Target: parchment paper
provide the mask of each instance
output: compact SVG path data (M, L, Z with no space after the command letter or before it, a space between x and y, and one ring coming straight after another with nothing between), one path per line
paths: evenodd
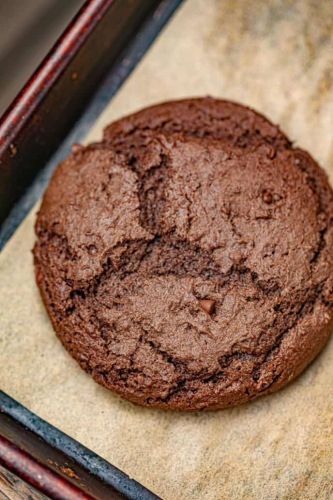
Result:
M35 215L32 211L0 256L0 385L5 391L42 417L78 440L166 499L333 499L333 338L322 354L298 380L279 393L238 408L214 413L186 414L143 409L121 400L96 384L78 367L56 339L41 302L34 280L31 253L34 239L33 224ZM275 121L300 145L308 149L333 178L333 2L329 0L237 0L187 0L91 131L87 141L100 137L102 127L112 119L148 104L175 97L209 94L234 99L253 106Z

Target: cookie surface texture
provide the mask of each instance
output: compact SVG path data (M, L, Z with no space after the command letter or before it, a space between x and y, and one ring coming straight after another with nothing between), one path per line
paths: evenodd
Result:
M113 123L105 130L102 142L76 149L57 169L46 192L36 223L37 241L34 250L36 279L56 333L68 351L97 382L135 403L160 408L186 410L218 409L236 405L277 390L293 379L315 358L327 341L332 327L333 295L333 196L325 174L309 154L293 146L285 135L265 118L244 106L210 98L170 102L152 107Z

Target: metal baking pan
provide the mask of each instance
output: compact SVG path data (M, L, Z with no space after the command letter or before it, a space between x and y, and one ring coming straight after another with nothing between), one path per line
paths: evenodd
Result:
M55 165L68 154L71 144L81 139L119 88L181 2L181 0L88 0L70 24L64 33L0 120L0 251L42 192ZM50 497L62 499L90 498L105 499L117 498L152 499L157 497L127 475L56 428L44 421L4 393L0 391L0 462Z

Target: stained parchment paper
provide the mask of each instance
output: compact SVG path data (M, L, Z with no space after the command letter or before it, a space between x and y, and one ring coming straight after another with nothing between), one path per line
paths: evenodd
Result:
M278 393L237 408L213 413L188 414L165 412L140 408L120 399L93 382L68 355L54 335L34 282L31 250L34 241L33 226L35 215L33 210L0 255L0 387L24 405L84 444L166 499L333 499L333 338L321 355L297 381ZM99 139L103 126L111 120L148 104L176 97L207 94L236 100L253 106L281 125L297 144L308 149L333 178L333 0L187 0L124 86L99 119L86 140Z

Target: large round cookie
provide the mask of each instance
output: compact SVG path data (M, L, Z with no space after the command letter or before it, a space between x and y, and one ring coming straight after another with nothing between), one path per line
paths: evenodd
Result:
M56 332L68 351L95 380L130 400L143 405L186 410L215 409L238 404L278 389L294 378L316 356L327 340L332 326L333 290L333 196L325 175L308 154L291 146L287 138L263 117L240 105L209 99L200 99L167 104L149 109L115 123L106 130L104 142L77 150L58 168L45 195L36 223L37 242L34 250L37 281Z

